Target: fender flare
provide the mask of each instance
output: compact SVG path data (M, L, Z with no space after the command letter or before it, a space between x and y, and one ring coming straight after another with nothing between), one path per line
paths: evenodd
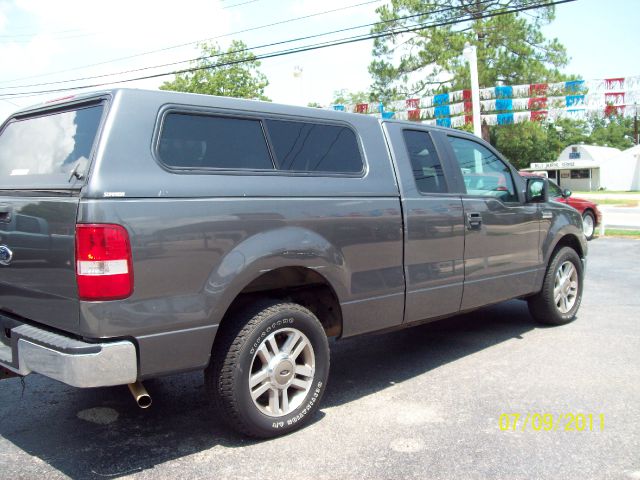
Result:
M282 267L299 267L311 269L322 276L333 289L339 302L347 296L350 288L350 274L341 250L316 232L298 226L289 226L258 233L245 239L228 252L210 274L204 287L204 292L213 307L211 322L218 325L231 304L247 285L265 273Z

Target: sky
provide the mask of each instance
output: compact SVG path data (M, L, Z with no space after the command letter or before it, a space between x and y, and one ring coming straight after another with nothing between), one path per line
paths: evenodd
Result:
M253 47L375 22L378 18L374 10L387 0L182 0L178 2L138 0L111 0L107 2L84 0L0 0L0 121L19 108L68 95L68 91L23 97L1 97L8 93L27 92L114 81L147 74L160 73L184 67L185 63L156 68L149 67L187 60L200 54L194 42L213 38L225 49L232 39L239 39ZM640 0L579 0L556 7L556 20L544 29L545 36L558 38L566 47L571 60L565 71L580 75L586 80L640 75ZM270 79L265 94L275 102L304 105L311 101L326 105L330 103L336 90L367 90L371 82L367 69L371 59L372 40L264 60L260 69ZM255 50L255 54L364 33L370 29L366 27L329 36ZM116 86L155 89L170 76L120 84ZM268 24L333 10L341 10L265 28L254 29ZM110 76L51 85L39 84L85 78L98 75ZM139 72L115 75L110 74L141 68L147 69Z

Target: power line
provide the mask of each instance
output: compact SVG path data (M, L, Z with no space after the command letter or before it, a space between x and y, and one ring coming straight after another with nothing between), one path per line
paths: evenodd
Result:
M407 28L372 34L366 34L342 38L342 39L328 41L312 45L301 46L274 52L258 55L252 60L258 60L271 58L336 46L395 35L414 32L425 29L452 25L469 21L499 16L511 13L516 13L543 7L547 7L577 1L575 0L557 0L549 3L539 3L511 9L500 9L477 16L460 17L445 21L429 24L423 24ZM101 87L107 85L112 85L185 73L233 65L247 62L247 60L238 60L215 65L194 67L168 72L154 74L133 78L76 87L71 87L30 92L24 92L1 94L0 98L8 97L19 98L42 95L42 94Z
M179 44L128 56L118 58L64 70L43 74L29 76L0 82L0 85L18 81L44 77L83 69L131 59L184 47L243 33L254 31L294 22L349 9L383 1L384 0L369 0L364 2L315 13L279 21L268 24L261 25L223 34L205 39Z
M0 35L0 39L9 38L31 37L39 34L43 34L42 32L37 32L33 33L11 34L4 34ZM44 34L51 35L65 34L82 31L82 29L68 29L70 30L65 30L53 32L45 32Z
M260 0L249 0L244 2L230 5L221 8L225 9L228 9L236 7L241 6L259 1Z
M372 34L363 34L317 44L297 47L255 56L254 60L271 58L314 50L372 39L413 32L429 28L434 28L440 26L447 26L474 20L493 17L510 13L514 13L571 2L576 0L558 0L553 2L540 4L531 4L527 6L510 9L496 9L497 11L486 13L480 16L469 16L469 18L459 18L432 24L421 24L413 27ZM247 62L247 60L237 60L215 65L194 67L168 72L159 73L133 78L82 86L52 89L32 92L24 92L0 94L0 98L9 97L20 98L45 94L99 87L107 85L112 85L184 73L188 73L212 68L228 66ZM277 43L288 43L285 41Z
M206 60L230 54L236 54L280 45L284 44L297 42L363 28L371 27L388 23L394 23L401 20L405 20L459 9L459 7L452 6L431 12L408 15L387 20L364 24L306 36L239 49L232 51L225 52L178 61L116 72L78 78L57 81L15 86L0 87L0 95L3 95L1 90L17 89L77 82L127 74L132 73L177 65L181 64ZM479 0L477 5L496 2L494 0Z
M82 29L68 29L70 30L65 30L53 32L38 32L15 34L6 34L0 35L0 43L20 43L22 44L31 42L30 38L40 35L55 35L67 34L56 38L56 40L65 40L97 35L105 32L88 32L79 34L67 35L74 32L82 32ZM259 0L248 0L243 2L238 3L222 7L223 10L241 6L261 1ZM26 38L29 40L11 40L14 39L19 39L21 38Z

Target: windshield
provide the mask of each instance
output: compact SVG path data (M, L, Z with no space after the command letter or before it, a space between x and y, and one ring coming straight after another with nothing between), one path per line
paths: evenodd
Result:
M10 121L0 136L0 184L24 184L27 179L29 184L68 183L74 171L79 179L86 173L93 145L96 138L104 106L101 104Z

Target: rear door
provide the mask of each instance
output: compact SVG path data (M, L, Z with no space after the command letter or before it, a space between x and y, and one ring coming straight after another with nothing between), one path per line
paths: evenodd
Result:
M428 129L418 124L414 126L396 123L384 123L385 129L388 136L400 186L404 228L404 264L406 284L406 298L404 322L413 322L458 312L463 292L464 268L463 260L464 248L464 232L463 207L459 188L455 181L455 171L450 164L441 161L443 148Z
M522 193L517 190L513 170L487 145L470 137L452 133L445 136L452 162L463 181L466 193L462 195L465 223L464 274L464 290L461 309L464 310L497 302L531 293L535 288L535 280L541 261L539 254L539 208L537 204L526 204Z
M42 323L59 329L72 330L77 327L79 314L75 273L75 228L80 192L88 173L105 106L103 100L42 110L10 119L0 130L0 312Z

